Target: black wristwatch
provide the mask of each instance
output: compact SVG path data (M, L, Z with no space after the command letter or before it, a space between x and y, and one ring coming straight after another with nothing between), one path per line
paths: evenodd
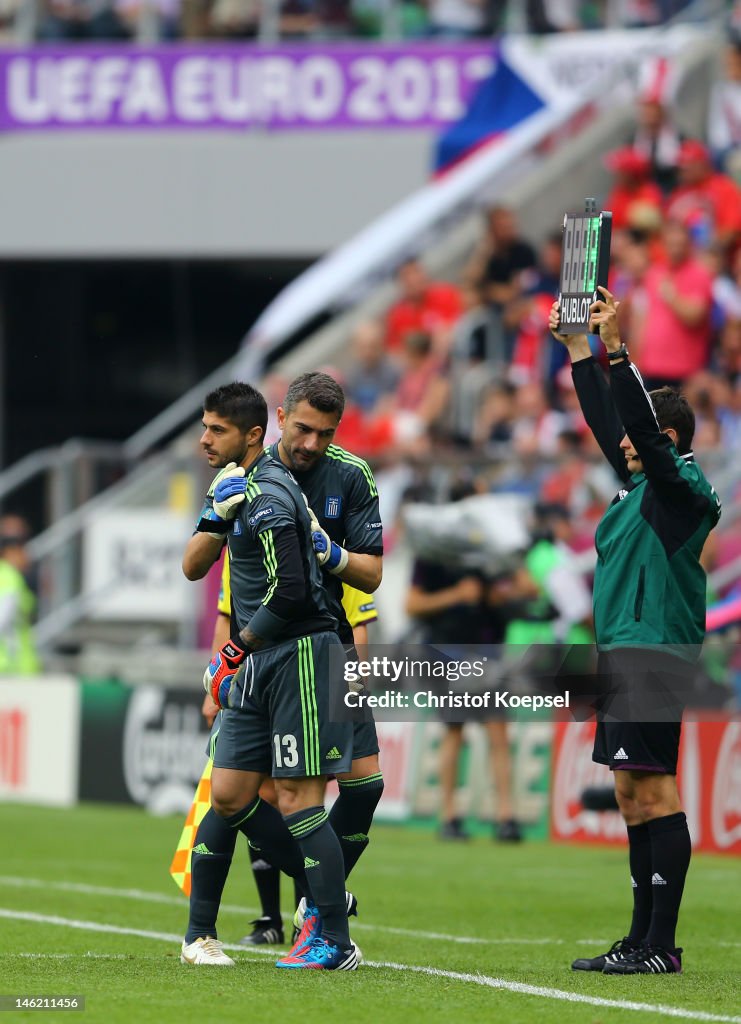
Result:
M607 358L610 363L614 361L629 357L629 353L626 346L623 342L619 349L611 352L607 352Z

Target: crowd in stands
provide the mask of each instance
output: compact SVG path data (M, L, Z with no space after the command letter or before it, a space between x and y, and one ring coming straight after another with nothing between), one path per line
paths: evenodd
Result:
M37 0L0 0L0 38L59 42L94 40L246 39L268 35L288 40L370 37L464 39L488 37L504 31L525 31L537 34L588 29L648 27L660 25L683 12L691 0L528 0L522 3L505 0L399 0L390 4L380 0L282 0L277 5L265 0ZM729 18L740 17L737 0L728 0Z
M574 398L564 351L547 332L547 313L558 290L561 234L554 230L537 248L520 236L513 211L500 206L487 211L484 235L457 285L431 279L420 261L410 258L397 271L399 296L383 321L360 323L351 341L353 355L345 386L354 411L347 428L353 434L351 446L375 457L392 445L414 456L442 447L485 452L509 449L522 456L553 455L577 443L589 444L587 432ZM629 147L608 155L607 164L615 169L616 186L603 205L615 210L610 287L622 303L622 332L650 387L666 383L690 389L705 380L703 407L712 401L715 415L699 432L699 446L730 445L738 439L741 421L741 188L729 174L714 169L710 152L700 140L687 139L676 149L676 183L663 190L651 176L647 157ZM633 198L631 181L634 165L642 170Z
M371 459L377 467L390 542L404 498L435 502L464 485L479 493L519 493L535 506L558 510L569 530L568 547L576 551L592 550L595 525L616 491L616 479L599 451L578 405L565 350L548 332L548 313L559 288L562 232L556 226L540 240L523 237L513 210L501 205L485 211L480 239L455 282L435 280L416 257L396 268L397 298L384 318L359 324L349 342L353 354L343 381L350 405L339 431L338 442ZM741 44L731 39L726 52L726 75L712 95L736 96L735 104L712 103L706 141L676 131L666 99L653 93L641 97L639 123L632 142L605 155L605 165L613 173L612 187L599 205L615 214L609 287L620 301L621 334L649 389L669 384L686 393L697 415L694 449L713 475L730 465L722 454L741 451L741 143L740 122ZM730 563L741 555L741 526L733 519L703 554L708 571ZM468 571L437 567L454 609L470 617L472 602L459 598L457 587ZM708 600L736 593L739 583L733 581ZM741 667L732 660L725 678L741 679ZM592 335L592 353L604 362L603 345Z
M352 354L342 378L350 403L337 440L380 466L388 503L384 521L393 521L393 493L398 504L411 486L416 500L440 498L439 471L444 466L453 485L462 472L478 492L518 492L533 500L565 508L576 526L572 541L577 551L592 548L595 523L615 493L615 477L600 455L577 402L565 350L547 332L548 311L558 292L562 231L555 226L540 240L523 237L513 210L498 205L485 213L480 241L454 282L433 279L418 258L409 259L396 269L397 298L384 318L360 324L348 342ZM741 136L731 117L725 137L713 120L706 141L684 137L673 128L671 113L655 95L643 95L639 127L631 143L605 155L606 166L613 172L612 189L599 205L614 212L610 288L621 302L621 333L649 388L669 383L685 391L697 412L695 451L713 466L713 454L738 451L741 444L741 190L738 173ZM717 87L724 91L741 63L741 47L731 41L727 55L728 80ZM739 527L728 531L723 563L741 552ZM597 336L591 338L595 357L605 358ZM405 465L394 491L394 465Z

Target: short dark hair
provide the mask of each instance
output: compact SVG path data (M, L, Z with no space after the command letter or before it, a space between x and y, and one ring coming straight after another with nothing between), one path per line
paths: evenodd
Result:
M289 386L283 404L284 412L291 413L301 401L306 401L314 408L325 413L335 413L340 420L345 408L345 395L340 385L332 377L325 373L317 371L309 371L295 378Z
M682 395L675 389L666 385L649 393L653 404L659 426L662 431L672 427L677 433L677 450L681 455L690 452L695 429L695 416L691 406L686 397Z
M237 381L218 387L207 394L203 405L204 411L215 413L237 426L242 433L246 433L256 426L260 427L264 437L267 427L268 412L266 402L262 394L251 385L243 382Z

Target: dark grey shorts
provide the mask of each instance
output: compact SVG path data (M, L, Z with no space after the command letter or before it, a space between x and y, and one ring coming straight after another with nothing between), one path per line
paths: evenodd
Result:
M353 759L358 759L379 753L379 746L375 722L374 722L371 716L369 721L353 723Z
M270 774L274 777L303 777L342 773L349 771L353 755L353 729L351 724L330 722L329 703L331 663L329 653L332 648L341 645L336 633L324 632L295 639L251 655L241 667L230 692L230 709L223 712L214 753L214 766Z

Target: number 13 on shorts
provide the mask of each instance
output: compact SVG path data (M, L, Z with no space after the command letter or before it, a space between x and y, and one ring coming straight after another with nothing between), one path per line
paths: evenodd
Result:
M273 736L273 748L274 764L276 768L292 768L297 766L299 758L297 740L293 734L287 734L281 735L276 732Z

